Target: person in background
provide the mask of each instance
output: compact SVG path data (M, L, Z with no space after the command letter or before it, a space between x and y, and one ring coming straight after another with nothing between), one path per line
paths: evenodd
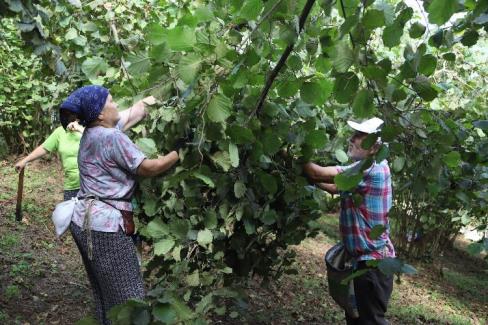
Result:
M64 177L64 200L69 200L77 195L80 186L77 160L79 144L84 128L80 125L76 119L76 115L68 111L60 112L60 120L62 125L55 129L47 139L27 156L15 164L15 168L19 173L30 162L40 158L49 153L58 153L61 161Z
M369 134L378 133L383 122L380 118L373 118L362 123L348 121L348 123L355 131L349 142L348 155L354 162L348 166L333 166L325 167L309 162L304 167L304 172L312 182L322 189L332 194L340 193L341 203L340 218L339 222L342 242L347 252L353 257L356 270L368 270L364 273L353 279L357 306L359 313L359 318L352 318L346 313L347 324L375 325L388 324L385 318L387 307L393 288L393 276L384 274L376 267L368 266L367 261L395 257L395 251L389 236L389 224L388 213L392 206L392 193L390 169L386 160L379 162L374 161L370 167L363 171L363 178L354 190L339 192L334 182L334 177L347 170L355 169L360 173L360 167L364 160L376 154L381 145L381 138L369 149L362 148L362 144ZM370 233L373 227L382 225L386 231L378 238L371 238ZM354 201L353 193L359 194L362 199L359 203Z
M143 282L134 246L130 236L134 230L131 199L135 189L137 176L147 177L160 175L178 162L179 156L176 150L155 159L148 159L122 131L124 122L117 109L117 105L106 88L92 85L83 87L73 92L61 106L61 110L67 110L78 115L81 124L86 126L80 145L78 157L78 165L80 173L80 190L78 197L80 201L76 204L70 228L71 233L79 250L93 290L97 318L101 324L110 324L106 314L113 306L124 303L129 299L143 299L145 295ZM180 140L179 145L184 145Z

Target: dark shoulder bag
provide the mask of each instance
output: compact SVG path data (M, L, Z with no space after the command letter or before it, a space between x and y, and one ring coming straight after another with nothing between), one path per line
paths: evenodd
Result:
M329 292L331 296L338 305L343 308L348 315L353 318L358 318L359 314L356 302L354 288L354 280L351 280L346 283L342 283L344 279L351 275L354 271L353 262L353 258L348 253L342 243L338 243L327 251L324 257L327 269L327 273Z

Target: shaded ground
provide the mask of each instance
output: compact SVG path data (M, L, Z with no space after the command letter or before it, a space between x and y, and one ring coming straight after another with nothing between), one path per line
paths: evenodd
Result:
M10 164L3 160L0 164L0 306L0 324L70 324L90 313L91 303L91 295L80 257L71 236L65 236L63 241L57 240L50 219L50 214L56 203L62 200L62 171L57 163L33 163L26 168L24 181L23 222L19 223L15 221L15 205L17 186L17 175Z
M73 324L79 319L91 313L92 303L91 294L79 254L69 234L63 241L56 241L50 215L54 205L62 199L62 173L56 161L29 165L25 177L24 202L24 221L20 224L14 221L17 176L12 167L13 161L0 161L0 324ZM389 318L393 324L486 324L488 319L488 270L485 262L471 257L462 251L455 249L440 258L443 277L438 270L432 270L429 264L415 263L419 273L415 276L401 278L401 283L396 283L389 311ZM286 275L281 279L273 281L265 289L255 280L248 291L250 298L246 319L226 321L227 324L343 324L343 313L328 296L323 254L337 239L337 218L331 216L320 219L323 234L313 239L308 239L294 248L298 256L296 265L299 275Z

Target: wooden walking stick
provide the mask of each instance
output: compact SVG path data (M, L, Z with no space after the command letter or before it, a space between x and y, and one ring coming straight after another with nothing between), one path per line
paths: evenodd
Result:
M20 170L19 175L18 185L17 198L16 210L15 214L16 218L16 221L21 222L22 220L22 203L23 189L24 173L25 167Z

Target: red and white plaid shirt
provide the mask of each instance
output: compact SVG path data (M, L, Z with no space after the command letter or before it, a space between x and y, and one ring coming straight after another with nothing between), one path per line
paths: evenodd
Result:
M341 192L340 230L343 243L349 253L359 261L383 259L389 257L395 257L395 251L389 236L389 226L388 213L392 205L392 198L391 175L387 160L378 163L374 162L372 166L363 172L364 176L362 180L353 192ZM386 230L376 239L371 238L370 233L373 228L378 225L383 225ZM336 167L339 173L352 168L359 168L361 161L342 167ZM354 193L360 194L362 198L362 202L356 205L353 198Z

